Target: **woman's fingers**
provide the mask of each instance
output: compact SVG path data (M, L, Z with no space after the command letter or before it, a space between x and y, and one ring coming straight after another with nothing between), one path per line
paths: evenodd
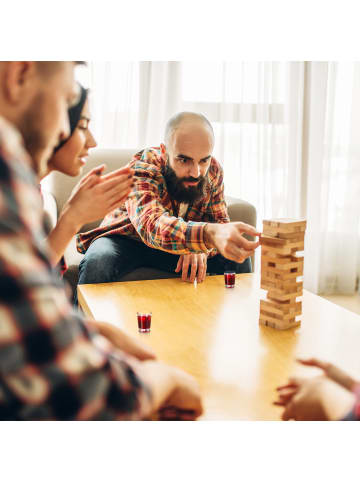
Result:
M104 181L107 181L116 178L120 176L129 176L133 177L134 173L134 170L127 166L126 167L120 168L107 174L103 176L102 177Z
M122 174L120 175L110 179L104 180L102 179L100 184L99 185L99 190L104 193L105 193L114 189L121 189L123 184L133 184L133 177L130 175Z
M80 184L84 183L90 177L94 175L100 176L106 167L106 164L102 164L98 166L97 166L92 169L85 175L84 175L80 181Z

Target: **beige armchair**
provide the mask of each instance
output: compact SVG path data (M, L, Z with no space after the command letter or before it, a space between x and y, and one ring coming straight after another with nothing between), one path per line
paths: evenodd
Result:
M87 163L81 175L76 178L69 177L57 172L52 173L43 183L44 205L49 226L54 226L58 215L67 199L68 199L73 188L82 176L94 167L103 163L107 165L106 172L112 171L128 163L137 149L95 149L91 154ZM226 197L226 201L228 206L228 210L231 221L241 221L251 225L256 226L256 210L254 206L247 202L236 198ZM83 255L77 252L75 242L75 237L68 246L65 253L65 258L69 268L64 278L70 283L73 289L76 288L78 277L78 267ZM169 273L144 267L136 270L124 276L123 281L166 278L173 277ZM81 232L87 231L98 226L101 220L97 222L85 225L81 228Z

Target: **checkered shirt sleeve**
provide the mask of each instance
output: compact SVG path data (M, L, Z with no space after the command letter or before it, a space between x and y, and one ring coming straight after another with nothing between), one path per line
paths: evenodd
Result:
M151 393L137 375L138 362L119 351L102 347L95 342L96 333L89 330L80 316L73 311L66 297L63 283L51 266L49 255L44 241L45 235L42 228L42 203L27 154L19 147L19 139L13 129L0 118L0 419L5 420L92 420L141 419L147 417L151 410Z
M126 202L127 211L131 222L141 239L147 246L175 254L187 254L190 252L209 252L203 240L203 233L206 222L185 221L181 218L169 215L169 213L164 207L160 200L159 194L163 188L163 179L158 170L148 168L147 165L137 162L134 167L135 171L135 185Z

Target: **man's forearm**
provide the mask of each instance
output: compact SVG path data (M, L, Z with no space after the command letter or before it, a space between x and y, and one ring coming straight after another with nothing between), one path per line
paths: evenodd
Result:
M157 354L148 346L140 341L136 338L110 323L91 320L86 320L87 325L88 325L96 330L104 337L115 347L132 356L134 356L140 360L155 359Z

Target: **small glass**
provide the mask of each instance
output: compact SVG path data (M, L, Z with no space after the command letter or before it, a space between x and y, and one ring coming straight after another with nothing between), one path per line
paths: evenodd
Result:
M235 272L233 271L225 271L224 274L225 287L228 288L234 288L235 284Z
M137 312L138 328L139 332L143 333L147 333L150 332L151 326L151 322L152 314L150 311L149 313Z

